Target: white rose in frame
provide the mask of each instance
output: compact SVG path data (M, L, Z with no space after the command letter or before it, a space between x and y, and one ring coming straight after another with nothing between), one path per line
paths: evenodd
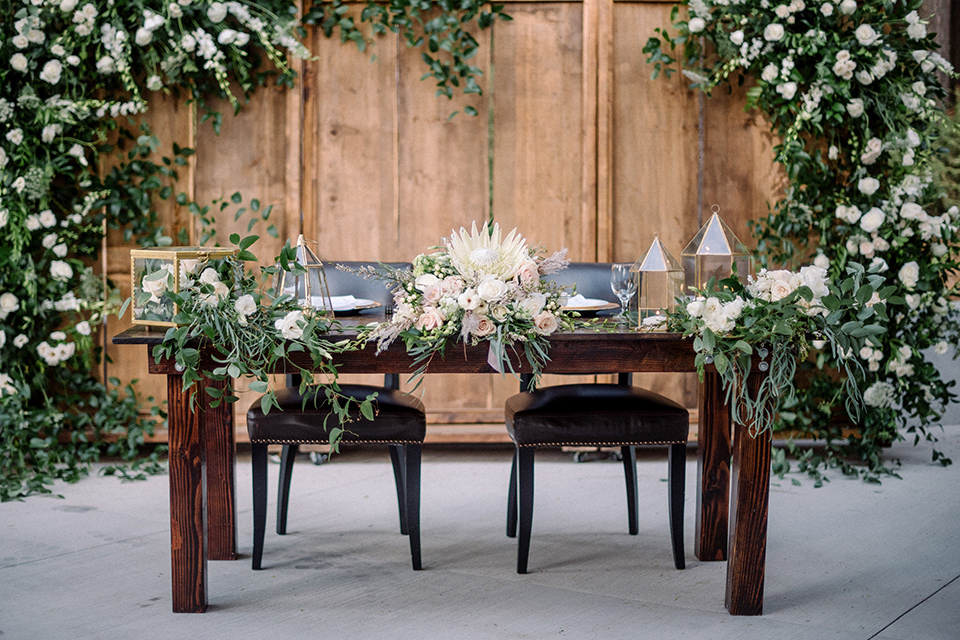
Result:
M872 233L876 231L882 226L885 221L885 213L880 209L875 207L872 208L863 215L860 220L860 226L866 233Z
M867 177L859 180L858 185L858 190L865 195L870 196L876 193L880 186L879 180L872 177Z
M778 23L771 23L764 29L763 36L766 41L771 42L776 42L780 40L784 37L785 33L784 27Z

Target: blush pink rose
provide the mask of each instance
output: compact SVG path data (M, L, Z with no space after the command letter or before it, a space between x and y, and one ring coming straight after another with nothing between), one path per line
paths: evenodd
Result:
M425 307L424 311L416 321L414 326L418 329L427 331L439 328L444 323L444 318L438 309L431 307Z
M544 311L533 317L534 324L537 332L543 335L549 335L556 331L558 327L558 323L556 317L552 312Z
M539 280L539 268L536 262L532 260L527 260L519 266L517 273L517 279L519 283L524 284L530 283Z

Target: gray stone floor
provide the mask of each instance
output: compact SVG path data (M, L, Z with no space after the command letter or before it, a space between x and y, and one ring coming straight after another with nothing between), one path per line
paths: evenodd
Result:
M947 470L929 462L929 448L899 442L889 454L902 460L902 477L874 485L836 476L823 489L774 478L771 496L764 616L733 618L723 610L725 563L702 563L692 554L695 456L691 450L687 466L686 571L673 570L666 517L666 455L653 451L640 456L641 528L639 536L627 536L621 465L604 460L578 464L558 452L538 456L535 516L529 575L515 574L515 541L504 536L505 495L511 454L508 450L428 449L424 458L422 528L424 571L411 571L406 540L399 533L390 467L385 451L350 452L321 467L299 462L294 473L289 536L276 536L270 514L263 571L254 573L249 566L251 523L248 459L242 455L238 470L241 561L209 563L209 611L204 615L171 614L167 485L165 476L131 484L100 476L56 488L63 498L41 497L0 505L0 636L4 640L38 639L219 638L595 638L960 639L960 427L947 427L939 446L958 463Z

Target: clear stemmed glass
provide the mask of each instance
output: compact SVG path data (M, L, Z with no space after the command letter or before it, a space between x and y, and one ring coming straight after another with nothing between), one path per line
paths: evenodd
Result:
M630 270L632 265L628 263L614 264L611 267L611 289L621 302L621 310L617 317L624 320L627 316L627 309L630 299L636 294L637 288L636 282L634 276Z

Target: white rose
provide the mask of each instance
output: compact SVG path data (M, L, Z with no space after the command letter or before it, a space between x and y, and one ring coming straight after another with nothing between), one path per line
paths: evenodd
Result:
M17 348L22 348L29 341L28 337L24 334L18 334L13 340L13 345Z
M949 349L949 344L944 341L939 341L934 347L934 352L938 355L944 355L948 353Z
M914 310L919 307L921 298L919 294L908 294L904 296L904 297L907 304L910 309Z
M786 100L790 100L795 96L797 89L797 84L794 82L787 82L781 84L776 87L776 91Z
M875 43L880 37L870 24L862 24L855 30L854 34L858 41L863 46L869 46Z
M508 289L506 283L495 278L486 278L477 286L476 291L480 298L487 302L492 302L501 299L506 293Z
M72 12L76 7L78 3L78 0L61 0L59 6L60 10L66 13Z
M546 296L541 293L537 292L531 294L519 303L520 308L527 312L531 317L535 316L541 312L546 302Z
M540 335L549 335L556 331L558 327L558 323L554 314L548 311L544 311L533 318L535 329Z
M925 38L927 34L926 26L921 23L909 24L907 28L907 33L910 38L915 40L919 40Z
M232 43L236 40L238 34L236 30L230 29L224 29L219 35L217 39L218 43L222 45L228 45Z
M860 226L866 233L872 233L878 230L883 224L885 220L885 215L883 211L876 207L872 208L863 215L860 220Z
M303 329L299 326L299 322L303 319L303 311L290 311L284 318L275 320L275 326L277 330L281 332L282 337L288 340L300 339L303 334Z
M888 270L889 266L887 262L882 258L878 257L874 257L869 266L869 271L875 273L882 273Z
M21 72L26 72L28 65L28 61L26 57L21 53L15 53L10 60L11 67L15 70Z
M846 106L846 110L851 117L856 118L863 114L864 110L864 105L863 100L859 98L851 99Z
M764 67L761 73L761 79L767 82L772 82L779 77L779 70L776 65L771 63Z
M220 281L213 283L214 291L215 295L220 299L226 298L229 294L229 289L225 283Z
M828 149L828 160L834 160L838 159L839 155L839 151L838 147L834 145L830 145Z
M877 192L880 186L879 180L872 177L867 177L859 180L858 185L858 190L865 195L870 196Z
M112 57L108 56L104 56L96 62L96 67L99 73L106 75L112 73L116 70L115 63Z
M834 8L832 4L827 2L821 5L820 10L821 14L827 17L831 16L833 14Z
M433 307L425 307L424 311L416 321L414 326L418 329L428 331L441 327L445 319L440 311Z
M742 30L736 30L730 34L730 39L733 44L737 46L741 45L743 43L745 35Z
M11 142L15 145L19 145L23 140L23 134L22 129L16 128L9 131L5 136L7 140Z
M840 12L845 15L852 15L856 11L857 5L856 0L842 0L839 6Z
M202 271L199 279L202 284L209 284L213 285L220 281L219 275L215 269L208 267Z
M91 334L91 327L88 321L82 321L77 324L75 328L77 332L81 335L88 336Z
M882 152L883 146L882 141L875 137L867 141L865 149L860 158L862 163L867 165L875 163Z
M829 268L830 264L830 260L824 253L819 253L814 260L814 265L820 268L825 270Z
M898 272L898 278L905 287L912 290L918 283L920 273L918 263L915 261L911 261L904 265Z
M441 281L437 276L427 273L428 274L423 274L417 277L415 281L415 286L419 291L424 292L440 285Z
M256 311L257 307L256 303L252 295L246 294L237 299L234 306L237 313L244 317L248 317Z
M219 2L215 2L208 7L207 16L210 21L214 23L218 23L224 20L227 15L227 7L223 4Z
M688 24L688 28L690 33L698 33L703 31L706 27L706 23L704 19L696 17L689 20Z
M868 85L872 83L875 77L867 70L863 70L856 73L856 77L859 82L864 85Z
M908 129L905 135L905 142L908 147L913 148L920 146L921 142L919 135L916 131L912 129Z
M43 68L40 74L40 78L50 84L57 84L61 78L62 68L61 62L57 60L50 60L44 64Z
M764 29L763 36L766 41L771 42L775 42L781 40L785 33L783 26L777 23L771 23Z
M69 263L61 260L56 260L51 262L50 269L51 278L52 277L59 280L69 280L73 275L73 270Z
M141 47L149 45L153 41L153 36L152 31L143 27L139 27L135 33L135 43Z
M19 309L19 301L16 295L10 292L4 292L0 297L0 320L4 319L11 313Z
M925 212L919 204L912 202L907 202L902 205L900 211L900 216L905 219L920 220L926 216Z
M72 66L78 66L81 61L78 55L71 55L66 58L66 62Z
M874 243L865 240L860 242L859 248L859 252L867 258L872 258L875 250Z

